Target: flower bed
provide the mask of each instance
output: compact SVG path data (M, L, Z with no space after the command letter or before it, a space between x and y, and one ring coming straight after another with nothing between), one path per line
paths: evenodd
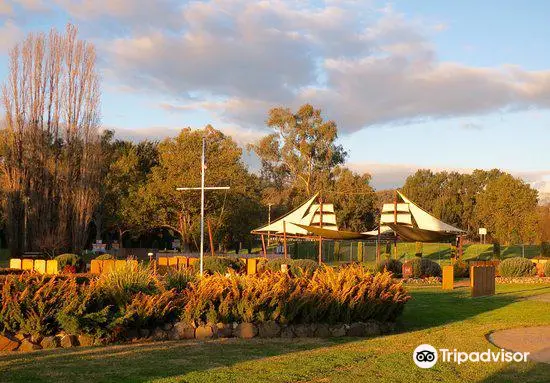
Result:
M496 277L496 284L522 284L526 283L531 284L550 284L550 277L529 276L531 277Z
M255 336L273 337L314 336L365 336L388 332L410 298L401 284L394 281L390 273L372 274L358 265L338 269L320 268L310 277L302 276L292 277L284 273L267 271L258 275L248 276L231 273L227 276L217 274L197 279L188 269L164 276L155 275L148 269L129 265L127 270L118 269L89 280L78 281L74 278L40 276L27 273L7 278L2 289L0 313L0 325L7 340L23 350L63 346L100 344L141 338L158 340L236 336L247 338Z

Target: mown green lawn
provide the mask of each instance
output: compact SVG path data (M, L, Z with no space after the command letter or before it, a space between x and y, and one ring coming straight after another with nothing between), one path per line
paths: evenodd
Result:
M421 343L428 343L437 348L456 348L462 351L484 351L488 348L497 349L488 343L485 337L491 331L511 327L550 324L550 303L526 299L531 296L550 293L550 286L532 285L497 286L497 296L471 299L468 288L461 288L449 293L435 288L417 288L411 291L414 299L409 302L399 323L401 333L369 339L345 338L338 339L246 340L229 339L200 342L189 341L148 343L62 350L7 354L0 356L0 382L7 382L193 382L360 382L364 381L389 382L461 382L465 381L488 382L542 382L550 380L550 365L531 363L457 364L439 363L430 370L419 369L412 362L412 350Z

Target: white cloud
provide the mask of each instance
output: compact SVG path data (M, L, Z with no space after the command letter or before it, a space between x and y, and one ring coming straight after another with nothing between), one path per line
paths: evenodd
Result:
M0 0L0 15L8 16L13 14L13 8L11 4L6 0Z
M3 23L0 27L0 53L7 54L10 49L21 40L24 38L24 34L20 27L13 21L9 19Z
M220 0L188 3L182 7L163 1L152 17L169 9L180 17L179 28L173 29L155 24L155 28L143 30L108 41L103 47L108 57L107 64L111 70L109 77L138 91L152 91L173 97L176 101L170 103L172 111L199 107L211 111L216 118L231 123L262 126L268 109L276 105L296 106L307 101L321 107L331 119L335 119L344 131L351 132L373 125L424 119L479 115L496 111L533 107L546 108L550 105L550 71L530 72L514 66L479 68L456 63L439 61L429 39L430 33L438 33L447 26L443 23L426 23L422 20L410 20L388 8L380 12L361 4L350 2L333 2L319 9L307 2L263 1L257 2ZM124 1L115 8L101 7L95 2L86 2L87 8L79 7L93 14L105 13L123 19L140 19L140 15Z
M176 136L186 127L174 127L160 126L133 128L124 128L104 126L103 130L111 129L115 131L115 137L119 139L128 140L135 142L138 142L143 140L160 141L166 138ZM244 129L238 126L216 126L214 127L230 137L238 144L242 147L244 147L248 144L256 141L262 137L263 133L250 129Z

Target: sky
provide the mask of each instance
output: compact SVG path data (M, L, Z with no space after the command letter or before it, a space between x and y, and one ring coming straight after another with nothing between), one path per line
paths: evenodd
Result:
M324 117L335 121L339 128L339 140L349 152L348 166L357 172L369 172L377 190L401 186L408 175L421 168L467 172L477 168L506 170L532 184L542 193L550 193L550 51L548 42L550 2L543 0L472 1L400 0L392 2L331 0L261 1L240 0L224 1L52 0L0 0L0 80L6 77L9 50L30 32L45 32L71 23L79 27L79 36L96 44L102 83L102 126L116 131L118 138L157 139L174 135L183 127L201 128L208 123L230 135L243 146L271 132L264 124L269 108L283 106L295 109L306 101L323 110ZM249 157L251 168L258 163Z

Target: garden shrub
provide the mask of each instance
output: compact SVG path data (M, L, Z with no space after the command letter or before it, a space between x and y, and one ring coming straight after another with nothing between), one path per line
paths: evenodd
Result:
M169 290L174 289L177 291L181 291L185 289L189 283L196 279L196 274L193 268L179 267L178 268L170 267L164 276L164 287Z
M402 285L394 282L390 273L372 274L360 265L350 265L337 271L329 267L320 268L310 277L291 277L287 274L267 271L259 275L252 276L231 274L229 278L219 274L206 278L202 278L190 284L186 294L186 304L181 319L196 324L204 323L261 322L272 320L282 323L329 323L361 321L372 319L383 321L394 320L401 312L405 303L409 298Z
M58 263L58 270L63 270L61 271L69 272L72 270L73 273L76 272L80 264L80 257L76 254L69 253L65 253L65 254L58 255L55 259ZM67 268L67 266L71 267L72 268Z
M245 270L245 265L243 261L238 258L227 257L205 256L203 262L204 272L211 274L218 273L225 274L232 270L236 272L241 272ZM196 272L200 272L200 262L195 262L194 267Z
M454 263L453 267L454 273L454 277L461 278L468 277L469 275L469 267L467 263L462 261L458 261Z
M176 320L183 306L185 296L177 293L173 290L166 290L154 295L148 295L140 292L133 296L132 300L125 306L122 317L116 321L115 324L123 327L126 331L130 329L153 328L164 323L169 323Z
M400 277L402 274L402 268L403 264L399 260L391 259L385 259L385 260L381 262L376 265L376 271L380 272L384 272L386 270L390 272L396 277Z
M273 258L275 259L270 259L265 265L265 269L271 271L278 272L276 271L281 271L281 265L284 264L291 264L292 260L288 258Z
M412 268L412 273L411 277L415 278L434 277L439 277L443 274L441 268L439 264L426 258L415 258L405 263L407 264L411 264Z
M312 276L315 271L319 268L319 264L315 261L310 259L296 259L291 261L290 266L291 271L292 275L297 276Z
M111 254L107 253L106 253L100 255L95 258L97 260L112 260L116 258Z
M70 282L66 280L60 280L55 277L41 276L31 273L7 277L2 288L2 299L0 311L0 322L3 330L34 335L53 335L60 329L56 319L56 315L64 303L67 286Z
M550 277L550 263L548 260L544 265L543 270L545 278L546 277Z
M531 276L536 274L536 267L534 263L530 260L526 258L518 257L504 259L499 265L498 269L500 276L505 277L516 277Z
M499 259L501 255L501 248L500 243L495 241L492 248L493 257Z
M136 265L128 261L124 266L111 269L109 272L101 274L98 281L99 287L104 295L118 304L123 304L129 301L133 295L139 292L150 293L156 292L159 286L158 281L148 268L140 264Z
M90 284L80 285L74 279L67 287L66 298L65 303L57 315L57 319L62 329L68 333L73 334L86 334L98 338L105 338L110 337L115 327L116 319L121 316L116 302L110 296L106 295L97 280L93 280Z
M292 276L285 273L267 271L256 275L240 275L231 271L227 277L219 273L196 279L189 269L173 269L173 282L165 278L163 286L149 269L128 263L125 267L109 272L80 285L73 276L41 276L31 273L7 276L1 292L0 323L1 330L36 335L53 335L62 330L70 334L84 334L113 341L132 330L154 327L180 318L195 324L205 323L262 322L273 320L282 323L346 323L369 320L392 321L402 312L405 303L409 298L401 283L396 283L389 272L373 274L360 265L343 266L337 270L329 267L316 268L312 275Z
M21 269L1 268L0 268L0 275L19 275L25 272Z

